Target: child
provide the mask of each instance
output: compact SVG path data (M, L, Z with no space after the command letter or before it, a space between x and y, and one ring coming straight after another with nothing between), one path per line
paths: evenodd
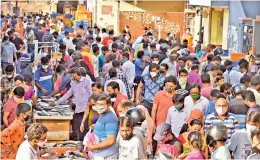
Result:
M204 159L204 157L202 153L201 154L201 150L203 142L201 133L197 131L193 131L189 133L188 138L188 143L191 149L191 151L187 157L186 156L185 160L196 159Z

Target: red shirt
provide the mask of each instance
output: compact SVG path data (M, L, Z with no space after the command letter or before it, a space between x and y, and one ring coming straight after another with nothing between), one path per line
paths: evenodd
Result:
M128 100L128 99L125 95L121 94L120 97L116 98L115 102L114 103L113 107L115 111L117 116L119 116L119 114L117 110L117 108L120 102L124 100Z
M16 109L19 103L16 102L12 99L14 98L9 98L5 104L4 104L3 108L3 112L10 112L9 116L8 117L8 122L9 126L15 119L16 115Z
M102 42L103 45L108 46L109 46L109 44L113 43L113 40L109 37L105 37Z

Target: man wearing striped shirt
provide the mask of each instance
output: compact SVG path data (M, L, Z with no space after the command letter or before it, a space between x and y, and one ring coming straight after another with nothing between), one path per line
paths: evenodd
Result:
M235 116L234 114L228 112L228 105L226 99L222 98L219 98L216 102L216 107L215 105L216 112L208 115L206 118L205 123L205 132L207 132L207 129L212 125L224 125L227 127L228 131L228 139L230 139L232 134L236 131L239 130L239 125L238 121Z

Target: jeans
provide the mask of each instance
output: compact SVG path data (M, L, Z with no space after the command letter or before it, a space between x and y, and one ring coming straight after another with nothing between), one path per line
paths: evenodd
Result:
M34 44L29 44L27 45L28 49L28 53L34 54Z

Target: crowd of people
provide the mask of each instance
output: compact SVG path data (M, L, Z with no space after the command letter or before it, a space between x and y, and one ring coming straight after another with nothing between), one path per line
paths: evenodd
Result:
M115 34L114 30L108 30L97 26L85 28L81 25L74 32L75 36L67 31L62 20L58 20L58 24L51 24L49 14L31 14L22 17L24 34L20 36L16 31L17 17L8 15L1 17L1 33L2 37L1 48L1 100L2 104L1 151L1 159L39 159L43 153L56 154L51 148L46 148L47 136L48 129L43 125L38 123L32 123L33 113L39 97L56 97L58 101L48 104L54 107L68 101L74 113L71 123L72 127L71 140L82 141L85 146L83 152L92 159L146 159L150 158L185 159L210 159L215 160L238 159L260 159L260 53L253 54L254 64L251 65L247 59L243 58L236 62L222 56L223 50L210 43L205 47L198 41L194 49L186 38L178 42L170 32L166 37L157 40L155 32L145 27L143 35L133 39L130 31L132 26L125 26L120 34ZM49 47L53 44L61 55L59 61L54 61L52 55L54 48ZM34 39L40 42L51 42L39 44L39 55L35 57ZM22 63L24 59L29 59L29 64ZM89 136L94 136L95 140L91 142ZM191 33L186 33L190 38Z

